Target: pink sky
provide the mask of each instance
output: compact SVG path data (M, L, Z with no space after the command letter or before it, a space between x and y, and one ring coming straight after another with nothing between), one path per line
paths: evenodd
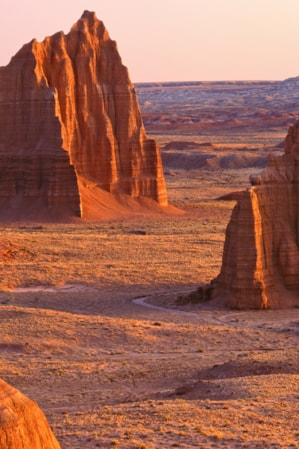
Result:
M46 36L61 30L67 32L85 9L95 11L99 19L103 20L112 38L117 41L122 60L127 67L134 82L151 81L273 79L282 79L299 75L299 60L297 54L299 7L299 0L85 0L53 0L47 1L27 0L23 2L19 0L4 0L1 6L0 27L1 48L0 53L0 65L5 65L23 44L34 38L41 40Z

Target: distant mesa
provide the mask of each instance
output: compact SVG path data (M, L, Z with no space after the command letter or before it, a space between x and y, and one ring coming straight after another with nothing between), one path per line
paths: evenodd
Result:
M181 150L190 149L199 150L197 149L201 147L210 148L218 148L218 146L209 142L200 143L192 141L172 141L164 145L163 149L164 151L171 150Z
M164 168L178 170L178 169L187 170L201 169L205 170L236 169L252 167L256 167L265 168L267 157L263 155L254 154L246 146L233 154L226 154L219 146L209 142L200 143L192 141L171 141L162 147L162 159Z
M17 390L0 379L0 445L1 449L60 449L60 446L50 428L45 416L36 403L26 397Z
M111 40L103 24L93 12L85 11L80 19L67 34L59 32L41 42L34 40L23 46L6 67L0 68L0 219L7 217L17 219L29 217L40 219L43 215L55 217L76 216L87 218L99 218L108 214L110 209L123 211L136 206L149 207L153 204L163 208L167 205L167 196L159 150L154 140L147 138L143 124L135 91L128 74L127 68L123 66L115 42Z
M299 306L299 210L298 206L299 196L299 121L289 129L284 145L284 154L280 156L270 156L267 166L260 176L252 178L252 187L241 195L237 204L233 210L230 222L227 228L221 272L214 284L213 298L231 307L240 309L249 308L286 308Z

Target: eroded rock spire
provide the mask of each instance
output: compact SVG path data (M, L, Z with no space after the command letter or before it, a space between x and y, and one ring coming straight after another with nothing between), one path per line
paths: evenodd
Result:
M109 200L103 197L103 192L107 192L118 198L123 194L136 199L149 198L155 201L161 206L167 206L167 198L159 151L155 142L146 137L134 88L130 80L127 69L122 63L115 42L111 40L104 25L93 12L86 11L66 36L62 31L46 38L41 43L34 40L23 46L7 66L0 68L0 216L10 210L21 215L29 211L33 213L43 210L86 217L97 214L97 208L106 207Z

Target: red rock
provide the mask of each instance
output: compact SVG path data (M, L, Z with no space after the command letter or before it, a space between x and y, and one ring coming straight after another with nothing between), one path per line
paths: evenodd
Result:
M160 156L156 143L146 137L134 88L130 81L127 69L122 64L115 42L111 40L102 22L97 19L94 13L86 11L68 34L59 32L41 42L34 40L23 46L7 66L0 69L0 217L9 210L17 216L34 215L43 210L59 216L65 214L87 217L90 210L90 196L93 191L93 214L102 207L99 190L110 193L115 197L126 195L132 198L150 198L162 206L167 206L167 197ZM89 190L85 209L85 190Z
M252 185L239 200L232 213L231 219L227 228L221 272L217 279L213 297L224 301L230 306L236 308L283 308L299 306L299 210L298 206L299 196L299 121L289 131L285 141L285 152L282 156L270 157L266 168L260 176L252 178Z
M37 404L0 379L0 445L1 449L60 449L60 446L50 428L44 414L37 405Z

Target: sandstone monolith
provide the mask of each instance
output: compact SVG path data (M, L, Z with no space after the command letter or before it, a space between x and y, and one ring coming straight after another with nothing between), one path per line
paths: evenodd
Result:
M0 449L60 449L60 446L51 430L44 414L35 402L26 397L17 390L0 379Z
M283 155L269 157L267 166L261 175L251 178L251 186L238 201L232 213L231 219L227 228L221 272L217 279L213 297L218 298L233 308L285 308L299 306L299 121L294 126L290 127L285 142Z
M11 211L11 216L38 215L42 211L58 216L67 214L84 217L97 216L97 210L109 209L109 203L122 198L147 199L153 200L161 206L167 206L167 197L159 150L154 140L147 138L141 117L137 97L126 67L122 64L115 41L111 40L104 25L93 12L85 11L80 19L67 34L59 32L41 42L34 40L23 46L6 67L0 68L0 218Z

